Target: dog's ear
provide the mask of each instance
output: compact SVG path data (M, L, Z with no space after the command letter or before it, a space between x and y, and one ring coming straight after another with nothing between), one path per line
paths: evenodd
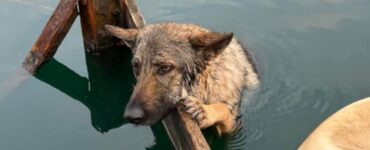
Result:
M115 26L109 25L105 25L105 29L110 33L116 37L122 40L128 47L133 48L136 44L136 39L139 32L139 29L125 29Z
M209 60L216 57L219 54L229 45L233 38L233 33L224 33L210 32L208 33L202 33L192 36L189 37L189 41L192 46L197 52L197 54L201 55L204 59Z

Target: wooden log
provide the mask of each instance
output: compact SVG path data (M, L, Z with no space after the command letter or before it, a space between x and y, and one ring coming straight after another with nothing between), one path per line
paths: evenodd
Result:
M121 18L121 11L120 6L117 0L83 0L79 2L79 7L81 19L81 24L84 43L85 49L89 52L98 56L101 51L114 45L113 40L114 39L109 33L104 30L104 25L108 24L120 26L123 22Z
M162 122L172 142L174 147L178 150L211 150L201 131L199 127L195 121L186 113L181 110L181 105L178 105L176 109L167 116ZM131 28L141 28L145 26L145 22L138 9L135 3L135 0L120 0L121 9L123 14L123 18L127 24L122 27Z
M78 0L61 0L50 18L44 28L37 40L34 44L29 53L25 59L22 65L26 70L33 74L45 61L49 59L53 56L66 35L71 27L78 14L77 7Z
M186 113L181 110L181 106L178 105L175 111L171 112L168 117L167 117L161 122L163 123L170 138L174 146L177 150L210 150L210 148L201 131L199 127L195 121L191 118L189 114Z

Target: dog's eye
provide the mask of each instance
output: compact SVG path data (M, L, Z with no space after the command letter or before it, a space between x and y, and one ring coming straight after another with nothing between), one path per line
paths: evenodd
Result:
M173 66L171 65L163 65L159 67L158 70L158 74L163 75L169 72L173 69Z

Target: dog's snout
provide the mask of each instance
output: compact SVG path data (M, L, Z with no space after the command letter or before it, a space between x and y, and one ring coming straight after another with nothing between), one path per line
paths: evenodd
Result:
M144 119L144 110L139 106L134 106L136 107L131 107L127 109L126 110L124 114L124 118L128 120L130 123L139 124L143 123Z

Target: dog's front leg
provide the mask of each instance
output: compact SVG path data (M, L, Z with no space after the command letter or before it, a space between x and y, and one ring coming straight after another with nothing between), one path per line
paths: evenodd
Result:
M225 103L216 103L207 105L202 103L202 102L194 97L190 96L187 97L180 101L185 107L185 111L190 114L192 118L196 120L201 129L204 129L211 126L216 125L217 130L221 133L229 133L233 131L235 123L235 117L233 117L233 116Z

